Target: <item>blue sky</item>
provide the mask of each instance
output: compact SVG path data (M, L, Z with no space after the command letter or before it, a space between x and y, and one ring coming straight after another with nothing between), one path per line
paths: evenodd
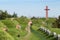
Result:
M7 10L10 14L14 14L12 13L15 12L19 15L17 16L22 16L23 15L29 17L35 16L38 17L45 17L45 10L44 10L46 5L48 5L50 10L49 11L49 17L58 17L60 14L60 0L0 0L0 10Z

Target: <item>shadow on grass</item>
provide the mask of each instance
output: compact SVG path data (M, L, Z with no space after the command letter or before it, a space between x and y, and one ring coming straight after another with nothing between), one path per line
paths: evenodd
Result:
M54 38L52 34L50 35L46 34L46 33L40 30L37 30L40 34L48 40L56 40L58 39Z
M50 35L48 36L45 32L38 30L40 31L36 30L35 31L32 27L30 28L32 33L39 38L41 39L39 40L57 40L52 36L54 35Z
M43 35L42 31L40 34L39 32L35 30L31 27L31 32L37 37L41 40L48 40L44 37L43 37L42 33Z

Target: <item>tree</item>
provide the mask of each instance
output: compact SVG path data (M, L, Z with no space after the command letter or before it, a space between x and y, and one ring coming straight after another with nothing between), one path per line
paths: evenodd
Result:
M12 17L17 18L17 14L14 12L12 16Z
M13 15L7 13L9 12L0 10L0 20L8 18L12 18L12 17L16 18L17 17L17 13L16 15L15 11Z
M7 11L0 11L0 19L3 19L7 18L8 14Z
M0 18L1 20L2 12L4 11L0 10Z
M8 18L12 18L12 15L8 14Z
M57 20L56 18L56 20L53 24L53 27L60 28L60 15Z
M31 19L37 19L37 18L33 16Z

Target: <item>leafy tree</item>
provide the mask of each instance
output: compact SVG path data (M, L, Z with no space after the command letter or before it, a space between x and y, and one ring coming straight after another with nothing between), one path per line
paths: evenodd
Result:
M7 13L9 12L0 10L0 20L8 18L12 18L12 17L16 18L17 17L17 13L16 15L15 11L13 15Z
M8 14L8 18L12 18L12 15Z
M31 19L37 19L37 18L33 16Z
M57 20L56 18L56 20L53 24L53 27L56 28L60 28L60 15Z
M17 16L18 15L14 12L12 16L12 17L16 18Z
M7 18L8 15L6 14L8 14L7 11L0 11L0 19L4 19Z
M28 18L26 16L22 16L19 18L26 19Z

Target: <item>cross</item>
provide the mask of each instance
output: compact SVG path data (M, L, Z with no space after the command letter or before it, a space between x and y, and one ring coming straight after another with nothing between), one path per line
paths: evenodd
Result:
M48 18L48 10L51 10L47 8L49 7L47 5L45 10L46 12L46 21Z

